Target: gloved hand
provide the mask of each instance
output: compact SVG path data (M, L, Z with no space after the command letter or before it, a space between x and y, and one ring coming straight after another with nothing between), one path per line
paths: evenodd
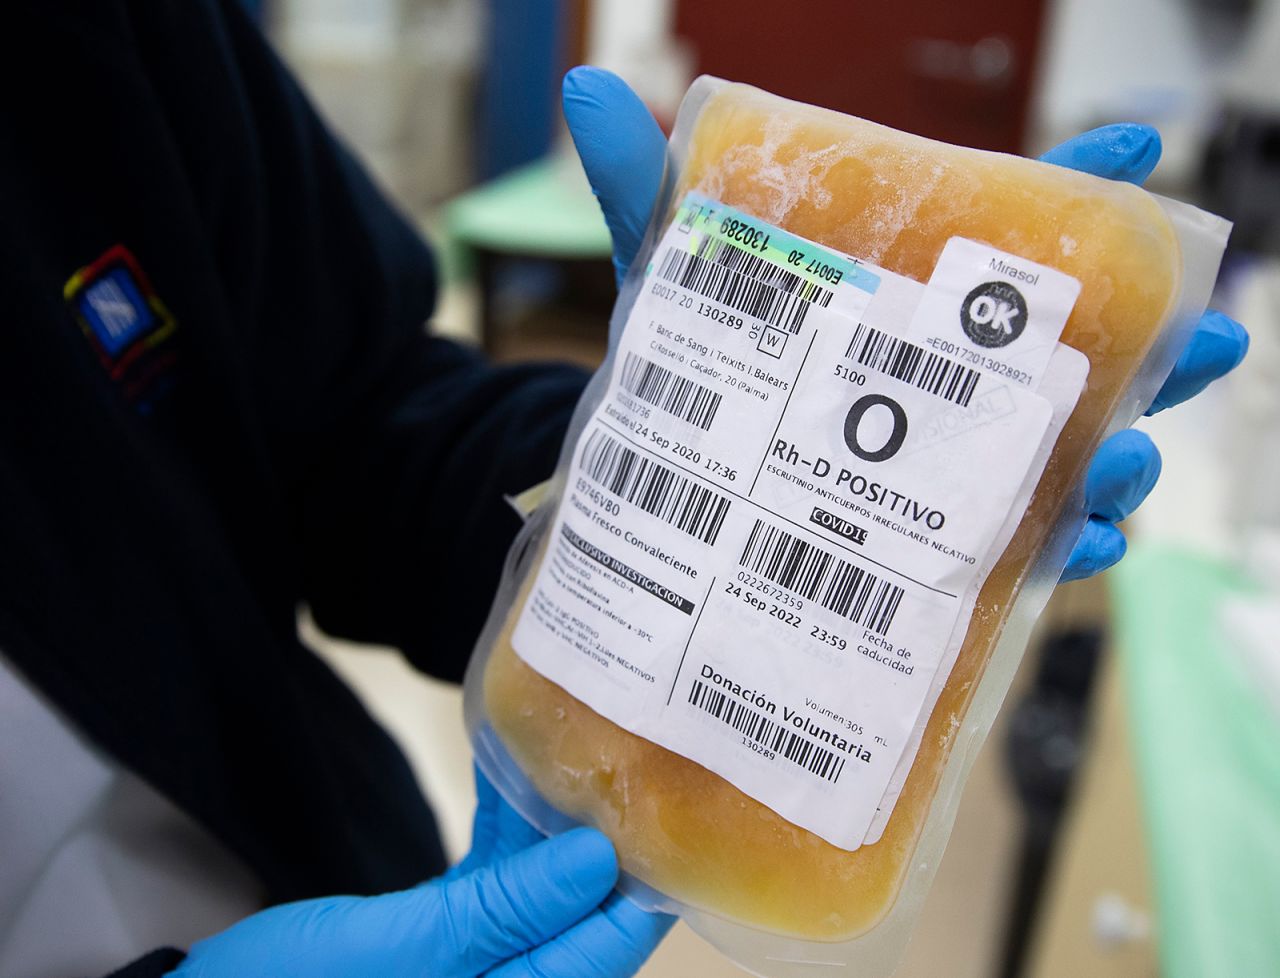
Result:
M665 158L665 137L639 98L615 75L597 68L581 67L568 72L563 85L564 113L582 163L614 240L613 260L619 284L636 254L661 183ZM1134 511L1153 487L1160 472L1160 455L1146 434L1127 429L1101 444L1086 477L1086 502L1090 517L1062 575L1066 581L1094 575L1119 561L1125 550L1125 537L1115 525ZM1112 125L1086 132L1044 155L1045 161L1112 179L1141 183L1152 172L1160 156L1160 140L1153 128L1137 125ZM1155 413L1190 398L1237 365L1247 350L1248 336L1244 328L1220 312L1206 312L1148 413Z
M1131 429L1116 433L1099 447L1086 475L1085 494L1090 517L1061 577L1065 582L1091 576L1119 562L1126 549L1125 537L1115 525L1135 511L1156 483L1162 466L1158 451L1147 435ZM1146 414L1151 415L1189 399L1242 362L1248 348L1248 334L1241 325L1215 309L1206 312ZM1112 125L1089 131L1048 151L1042 160L1108 178L1142 184L1159 161L1161 146L1158 133L1149 127L1137 125Z
M669 929L672 918L644 912L613 891L619 869L609 839L593 829L577 829L546 840L502 800L484 778L477 773L478 802L472 852L446 876L408 891L367 898L333 897L288 904L263 911L194 946L185 961L166 978L477 978L631 978Z

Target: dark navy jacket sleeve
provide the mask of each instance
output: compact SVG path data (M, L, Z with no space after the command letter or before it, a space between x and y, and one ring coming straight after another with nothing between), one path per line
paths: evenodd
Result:
M158 79L187 79L195 87L207 82L182 71L183 33L225 31L226 78L238 92L246 131L243 146L224 146L225 133L178 127L193 143L189 151L224 157L205 193L228 291L258 326L257 388L250 393L269 422L270 451L285 459L305 598L322 627L338 635L399 646L421 669L457 680L495 590L502 559L518 524L502 495L519 491L551 474L568 416L586 378L572 368L494 368L468 349L425 333L436 291L433 262L420 236L388 203L351 155L334 139L233 0L193 17L189 0L151 1L137 7L163 10L165 23L138 24L169 36L149 49ZM174 112L190 112L194 91L175 99Z
M107 978L161 978L184 961L185 955L176 949L164 948L152 952L107 976Z
M451 680L461 676L518 524L502 497L549 476L584 374L562 367L494 368L466 349L427 334L437 283L429 249L323 124L235 0L14 0L5 6L7 53L0 65L0 293L0 391L0 648L94 745L198 820L255 873L270 902L405 889L444 870L446 862L433 818L405 757L347 686L297 638L297 607L309 603L322 627L341 635L400 646L420 668ZM87 314L101 300L123 334ZM173 956L135 965L145 976Z

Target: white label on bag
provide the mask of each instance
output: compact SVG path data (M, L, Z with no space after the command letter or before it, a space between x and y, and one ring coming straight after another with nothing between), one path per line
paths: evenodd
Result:
M1077 279L1056 270L966 239L952 237L945 246L905 335L927 348L1031 390L1037 389L1081 288Z
M793 822L848 850L862 845L908 748L913 752L922 716L983 578L1022 512L1042 465L1055 405L1023 386L907 340L906 325L928 291L918 283L845 257L691 193L657 249L614 356L610 386L579 438L546 553L512 638L515 650L529 665L617 724L701 764Z
M1040 454L1034 462L1005 523L988 555L987 565L979 570L963 605L958 626L953 632L906 749L883 797L864 844L877 842L886 827L894 806L905 784L928 722L966 637L977 594L992 566L1004 550L1017 527L1039 480L1039 476L1087 380L1089 365L1088 357L1071 347L1059 344L1046 369L1039 393L1054 405L1054 414L1047 433L1040 446Z

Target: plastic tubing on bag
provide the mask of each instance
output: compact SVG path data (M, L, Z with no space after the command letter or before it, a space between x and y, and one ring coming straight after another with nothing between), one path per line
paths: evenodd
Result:
M603 830L617 846L627 894L645 906L677 913L736 962L763 976L889 975L900 958L950 833L963 781L1006 692L1031 631L1085 522L1082 479L1097 445L1149 405L1206 304L1230 227L1224 220L1131 186L1024 159L942 144L705 76L686 94L671 143L663 193L613 312L610 353L578 404L551 489L518 538L466 681L467 724L482 770L525 817L549 834L583 822Z

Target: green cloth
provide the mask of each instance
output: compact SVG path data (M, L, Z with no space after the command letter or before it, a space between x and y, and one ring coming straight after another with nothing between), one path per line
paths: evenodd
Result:
M1266 978L1280 975L1280 723L1269 704L1251 686L1218 622L1223 599L1250 592L1242 576L1218 562L1169 547L1135 548L1113 573L1116 617L1154 875L1161 974L1167 978Z
M445 209L445 228L450 237L465 245L521 256L569 259L609 258L612 244L600 208L577 164L548 156L456 197Z

